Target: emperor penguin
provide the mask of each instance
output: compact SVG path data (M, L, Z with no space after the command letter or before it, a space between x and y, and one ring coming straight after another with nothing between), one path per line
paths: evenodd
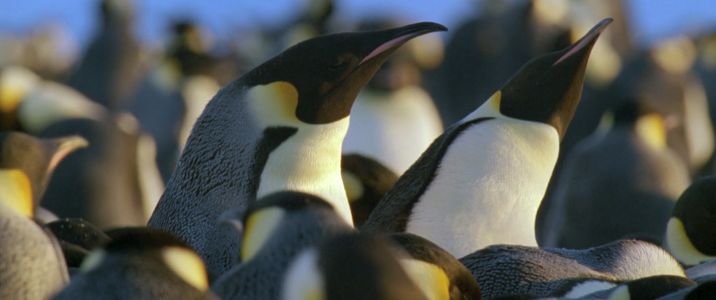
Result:
M210 291L205 266L197 254L181 241L167 233L145 228L126 228L116 232L112 241L103 247L93 250L82 263L81 272L74 276L71 283L51 299L57 300L66 299L167 299L218 300Z
M706 262L716 260L716 176L709 176L695 180L681 195L674 206L667 224L663 246L682 263L686 265L696 265Z
M134 8L132 6L132 1L122 0L102 0L99 6L101 27L96 38L92 41L78 65L69 76L68 84L95 102L113 111L117 111L133 90L143 70L140 47L133 37Z
M34 212L31 180L22 169L0 169L0 299L19 299L42 300L47 299L64 287L69 281L68 269L65 265L62 253L54 237L33 221Z
M598 131L588 138L577 144L564 162L563 169L554 188L553 200L546 214L542 247L563 247L571 249L586 249L632 235L650 236L660 245L671 212L677 198L688 186L691 180L687 166L667 144L666 121L661 114L648 112L634 100L621 105L614 110L611 128Z
M483 297L488 299L502 294L515 293L533 294L542 297L555 296L559 297L570 295L574 298L590 294L596 291L612 288L623 282L635 280L649 276L666 275L686 277L683 269L676 259L663 249L653 244L637 240L621 240L585 250L573 250L558 248L542 248L511 245L494 245L460 258L460 262L471 271L481 288Z
M336 236L328 239L303 251L291 264L283 281L281 289L281 300L309 300L314 299L337 300L387 299L396 300L421 299L426 300L449 299L447 293L440 298L434 298L427 296L409 276L397 260L395 255L390 249L390 244L388 240L364 234L353 233ZM447 279L429 282L429 286L447 285Z
M65 157L76 150L88 146L88 142L83 138L79 136L68 136L51 139L44 139L38 138L19 132L0 132L0 169L16 169L21 170L30 181L31 194L31 198L33 206L33 215L37 210L54 170Z
M318 197L304 193L284 191L272 194L250 204L244 213L240 223L244 232L240 253L235 253L240 262L213 282L211 288L223 300L241 299L278 299L281 280L285 274L289 264L302 250L317 243L324 238L354 231L336 212L330 203Z
M230 269L232 258L238 251L239 240L227 239L215 231L219 215L231 207L244 207L256 199L281 190L298 191L312 194L328 201L349 226L353 224L346 193L342 182L340 164L342 142L348 127L350 109L358 93L389 55L398 47L412 38L431 32L447 30L443 25L425 22L382 31L342 33L317 37L298 44L260 65L220 90L207 106L193 128L176 168L148 224L152 228L164 229L183 239L204 258L211 273L220 274Z
M452 126L436 140L386 194L361 230L369 232L409 232L425 237L459 258L492 244L509 244L537 246L535 235L535 218L557 159L561 139L564 135L580 98L583 78L590 51L600 34L612 20L607 18L591 29L583 38L564 50L538 57L527 64L484 104L465 118Z

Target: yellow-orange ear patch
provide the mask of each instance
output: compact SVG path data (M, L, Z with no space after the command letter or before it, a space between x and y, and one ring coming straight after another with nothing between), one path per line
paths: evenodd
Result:
M296 111L298 103L298 92L294 86L287 82L278 81L265 85L252 87L249 92L248 103L256 115L259 122L263 123L264 126L277 125L292 125L301 124L296 115Z
M636 132L645 142L657 149L663 149L666 145L666 129L664 119L662 115L656 113L652 113L643 116L638 119L636 125Z
M245 226L245 230L241 248L241 260L246 261L254 256L261 248L269 238L282 219L285 213L283 209L276 207L269 207L255 212L248 217Z
M351 172L347 171L342 171L341 173L348 200L351 202L358 200L363 197L365 192L365 188L363 184L359 178Z
M493 109L498 112L500 112L501 95L501 91L497 91L496 93L492 95L488 101Z
M686 232L683 223L677 218L673 217L667 222L666 237L666 247L669 252L681 262L688 265L696 265L709 260L716 260L716 256L709 256L702 253L693 245Z
M161 250L162 258L167 266L176 274L189 284L201 291L206 291L209 287L206 269L203 261L196 253L189 249L181 247L167 247Z
M30 218L34 217L33 206L32 186L29 179L25 173L18 169L7 169L5 170L0 170L0 200L20 214Z

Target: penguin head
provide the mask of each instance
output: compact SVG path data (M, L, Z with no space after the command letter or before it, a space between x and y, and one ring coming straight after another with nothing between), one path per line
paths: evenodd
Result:
M75 136L51 139L40 139L23 133L15 132L4 132L0 134L0 169L16 169L21 170L30 181L34 206L38 206L46 188L52 173L55 168L64 157L76 150L87 146L88 142L83 137Z
M391 242L386 239L354 233L341 235L326 239L318 244L303 251L292 263L287 272L282 285L281 300L305 300L322 299L326 300L341 299L345 300L360 299L426 299L419 288L413 283L401 266L389 248Z
M667 224L665 243L666 248L681 262L688 265L696 265L706 261L716 260L716 176L709 176L695 180L682 194L678 199L672 210L671 217Z
M545 123L554 127L562 139L564 135L580 100L585 71L590 52L601 33L613 19L605 19L592 28L585 36L570 46L560 51L547 54L534 59L521 68L487 103L500 112L504 116L522 120Z
M262 85L267 86L277 83L284 95L288 95L281 104L285 110L294 112L292 116L304 123L313 124L328 124L349 116L352 105L359 91L371 78L392 52L410 39L430 32L447 30L443 25L425 22L387 30L343 33L321 36L299 43L247 73L243 78L248 86Z
M391 240L397 244L400 250L408 254L408 257L398 259L409 276L430 300L440 299L463 300L481 300L481 291L477 282L469 270L448 252L432 242L419 236L408 233L397 233L389 236Z
M242 222L243 226L243 238L241 246L241 261L244 262L254 257L264 246L275 233L281 231L281 226L290 220L294 216L298 216L302 224L293 224L297 226L307 226L311 222L301 217L306 213L310 213L318 211L328 211L337 216L331 204L316 196L298 192L283 191L271 194L249 204L243 216Z
M206 268L201 258L188 246L182 241L168 233L158 230L146 228L124 228L114 230L109 235L113 240L102 248L98 248L90 252L84 259L80 268L83 273L88 273L102 266L103 262L110 256L121 259L140 256L159 260L167 269L190 285L200 291L207 291L209 287Z
M688 278L684 277L668 275L658 275L637 279L624 284L614 289L609 295L607 299L610 300L629 300L652 299L656 299L683 289L696 285L696 283Z

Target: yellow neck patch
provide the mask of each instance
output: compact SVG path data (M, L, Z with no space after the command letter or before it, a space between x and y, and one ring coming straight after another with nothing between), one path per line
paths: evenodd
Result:
M487 102L489 103L490 107L496 111L496 112L500 112L501 95L501 91L498 91L490 97Z
M245 226L245 230L241 248L241 260L246 261L252 258L261 248L269 238L282 219L285 213L283 209L276 207L269 207L255 212L248 217Z
M671 254L681 262L688 265L697 265L703 262L716 259L716 256L709 256L702 253L694 246L687 235L682 222L677 218L673 217L667 222L666 237L666 247Z
M646 143L657 149L662 149L666 147L666 129L664 119L661 115L654 113L640 117L637 121L635 128L637 135L641 137Z
M358 177L352 173L347 171L342 171L341 173L347 196L349 202L353 202L363 197L365 190L364 185Z
M296 111L298 103L298 92L294 86L287 82L278 81L267 85L255 86L249 91L248 100L249 105L252 109L263 126L278 125L297 125L303 123L296 116Z
M400 259L400 264L414 283L426 296L430 300L449 300L450 281L446 273L442 269L435 265L423 261L410 258Z
M209 287L206 269L203 261L196 253L189 249L181 247L167 247L161 250L161 256L168 267L176 274L189 284L201 291L206 291Z
M29 179L25 173L18 169L9 169L5 170L0 170L0 201L12 208L18 213L29 218L34 217L33 206L32 187Z

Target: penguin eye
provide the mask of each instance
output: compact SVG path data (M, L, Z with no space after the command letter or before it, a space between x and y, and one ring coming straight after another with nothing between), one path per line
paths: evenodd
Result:
M344 68L348 61L346 60L340 59L328 67L330 71L338 71L344 69Z

